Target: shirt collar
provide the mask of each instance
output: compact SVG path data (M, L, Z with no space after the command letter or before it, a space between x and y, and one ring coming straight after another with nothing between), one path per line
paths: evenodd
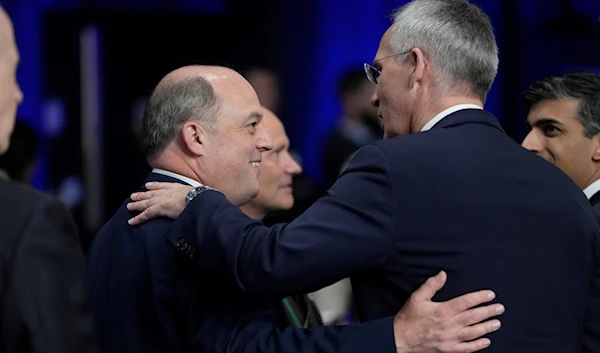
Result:
M595 181L583 190L584 193L588 199L588 200L592 198L596 193L600 191L600 179Z
M477 105L473 104L460 104L451 107L443 111L438 114L426 124L421 130L421 132L428 131L436 124L444 118L449 115L460 110L469 109L476 109L483 110L483 108Z
M152 171L154 173L160 174L174 178L182 181L194 187L204 186L204 185L195 180L192 179L181 175L176 173L157 168L153 168Z

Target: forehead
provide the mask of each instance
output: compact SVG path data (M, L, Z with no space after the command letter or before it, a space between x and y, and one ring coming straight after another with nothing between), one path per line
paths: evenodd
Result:
M279 119L275 117L271 112L265 112L263 121L265 129L272 139L273 143L275 147L287 144L288 142L288 138L286 134L285 129L283 125Z
M544 119L554 119L564 123L577 122L577 115L579 103L579 99L547 99L534 104L531 108L528 115L528 121Z
M392 29L391 27L386 30L386 31L382 37L379 44L378 50L376 56L374 60L375 61L384 57L388 56L392 54L392 51L390 47L390 41L392 33Z
M238 124L254 115L262 116L262 110L257 96L255 91L245 79L228 79L213 83L215 93L219 99L221 104L220 115L225 118L223 122L226 123Z

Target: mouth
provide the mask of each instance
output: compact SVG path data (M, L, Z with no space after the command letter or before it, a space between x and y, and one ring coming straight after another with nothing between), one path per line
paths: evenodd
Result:
M253 161L255 162L250 162L251 166L254 167L259 167L260 165L260 161Z

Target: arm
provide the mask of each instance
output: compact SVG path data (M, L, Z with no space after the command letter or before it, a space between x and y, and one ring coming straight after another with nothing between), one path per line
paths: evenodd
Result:
M9 259L8 274L3 301L2 316L3 347L9 352L42 352L49 353L94 352L94 342L93 325L91 316L86 309L83 289L84 261L78 244L76 230L66 210L56 201L49 201L41 199L17 237L16 243Z
M203 192L191 202L176 220L168 237L171 242L185 250L194 249L194 260L201 269L241 289L252 293L285 296L294 293L312 292L353 274L375 268L383 264L392 244L395 222L395 194L392 184L391 170L385 157L378 147L368 146L359 151L339 180L328 193L292 223L268 228L246 216L220 193L212 191Z
M402 353L474 352L485 348L491 344L488 338L478 338L500 328L499 320L477 323L499 314L500 304L483 307L476 306L493 299L493 293L486 291L466 295L444 303L435 303L430 300L444 284L447 277L442 273L427 281L413 294L399 313L394 318L390 317L357 325L321 327L313 330L308 330L291 327L281 330L271 323L267 310L254 310L235 317L219 315L211 315L203 324L203 330L214 330L214 332L204 332L204 337L209 338L201 343L202 351L213 352L249 353L254 352L279 352L298 353L309 352L332 353L395 352ZM468 306L477 308L465 311Z

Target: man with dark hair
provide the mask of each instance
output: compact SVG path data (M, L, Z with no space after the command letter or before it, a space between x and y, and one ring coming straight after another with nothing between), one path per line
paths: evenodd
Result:
M347 70L342 76L338 85L338 93L342 114L338 123L330 133L325 143L322 162L325 179L327 187L333 185L350 158L359 148L382 137L382 132L377 115L377 110L368 103L375 89L365 76L363 70Z
M449 282L437 295L441 300L479 288L492 288L508 309L502 317L502 329L488 336L492 343L486 352L519 353L542 352L578 352L582 350L583 325L593 282L600 262L600 228L588 201L568 177L557 168L522 148L507 136L494 116L482 110L499 65L498 50L491 22L481 9L465 0L413 0L395 13L393 25L383 35L373 63L364 65L367 75L376 86L371 102L377 107L384 130L384 139L361 148L329 192L293 222L268 228L244 216L219 193L206 189L185 206L185 189L173 184L153 184L150 192L134 196L130 209L143 210L132 223L163 215L185 219L169 237L171 243L186 242L197 253L194 262L199 273L207 271L249 293L274 295L303 291L350 276L359 319L367 323L395 313L420 283L442 268L448 271ZM586 337L595 328L586 326ZM479 339L476 344L490 344Z
M0 253L1 257L0 276L0 351L7 353L95 353L93 325L85 300L83 288L83 256L78 245L77 232L70 216L64 207L58 201L27 187L5 180L0 180ZM0 6L0 156L9 149L17 108L24 97L15 79L19 56L14 39L12 22L4 10Z
M600 222L600 74L584 71L570 71L541 79L535 82L524 92L523 96L529 108L527 123L530 130L521 145L557 166L573 180L591 202L596 216ZM594 290L588 311L584 346L587 352L600 352L600 282L598 278L594 281Z

